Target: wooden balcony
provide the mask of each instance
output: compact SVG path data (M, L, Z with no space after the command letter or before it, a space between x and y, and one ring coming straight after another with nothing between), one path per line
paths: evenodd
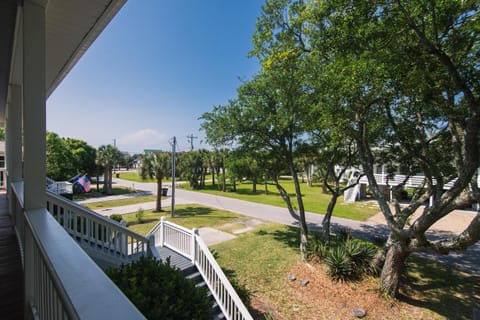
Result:
M1 285L0 296L0 314L3 319L24 319L24 298L23 271L20 251L16 235L15 234L13 222L8 210L8 205L6 193L4 190L0 192L0 281Z

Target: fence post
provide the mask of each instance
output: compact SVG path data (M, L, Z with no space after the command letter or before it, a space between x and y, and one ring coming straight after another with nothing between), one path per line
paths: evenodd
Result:
M160 222L160 247L163 247L164 245L164 226L165 218L163 215L160 220L161 224Z
M199 235L198 230L197 228L193 228L192 231L191 248L191 260L193 264L195 264L196 256L196 237Z

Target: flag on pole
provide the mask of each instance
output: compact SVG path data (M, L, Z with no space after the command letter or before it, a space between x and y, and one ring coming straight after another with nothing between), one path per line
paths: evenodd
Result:
M72 181L75 186L80 193L85 192L89 192L91 184L90 181L86 175L80 176L78 175L72 179Z

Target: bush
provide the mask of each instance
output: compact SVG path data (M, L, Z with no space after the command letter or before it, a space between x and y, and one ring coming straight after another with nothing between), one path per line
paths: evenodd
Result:
M344 246L338 246L329 251L324 261L327 267L327 272L332 279L337 281L342 280L348 280L352 279L353 274L352 265L350 258L347 253Z
M208 292L206 288L196 288L193 280L187 280L184 276L181 271L171 266L168 258L166 262L159 261L152 258L146 258L142 257L139 261L134 262L128 265L123 265L118 269L111 268L106 270L107 274L112 280L135 305L143 314L147 319L212 319L212 303L208 297Z
M373 258L377 252L377 248L373 245L367 242L363 242L356 239L348 238L345 243L345 250L351 261L352 267L353 272L354 270L354 276L358 277L358 278L365 274L372 274L375 272L374 268L371 263Z
M123 219L122 215L118 214L113 214L109 216L109 218L118 222L121 222Z
M136 219L137 219L137 223L143 223L144 217L145 214L143 209L141 208L140 207L135 215Z
M353 238L347 233L331 238L330 247L322 240L317 240L312 243L309 249L309 257L323 260L327 268L327 272L332 279L338 281L340 280L345 281L358 279L365 275L371 275L375 274L375 269L372 265L372 260L377 251L377 247L370 243L358 240Z
M322 260L327 257L328 254L330 250L326 242L321 241L318 240L313 242L308 248L308 254L309 258L317 258L320 260Z

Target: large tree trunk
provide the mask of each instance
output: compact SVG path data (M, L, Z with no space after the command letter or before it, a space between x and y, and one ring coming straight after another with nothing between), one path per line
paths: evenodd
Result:
M338 191L335 191L332 195L332 196L328 205L326 213L323 220L322 221L322 227L324 238L328 245L330 244L330 226L331 218L333 214L333 211L337 201L339 195Z
M256 179L257 178L253 179L252 184L252 191L255 195L257 192L257 181Z
M404 272L405 266L405 262L410 253L400 245L401 244L397 242L389 246L386 256L381 275L380 282L383 288L388 295L393 297L397 296L399 290L399 286L400 278Z
M295 190L296 197L298 208L299 221L300 229L300 243L301 259L305 261L307 257L308 239L308 226L306 220L305 212L303 202L300 186L300 183L297 175L295 171L295 167L292 159L288 159L290 170L292 174Z

